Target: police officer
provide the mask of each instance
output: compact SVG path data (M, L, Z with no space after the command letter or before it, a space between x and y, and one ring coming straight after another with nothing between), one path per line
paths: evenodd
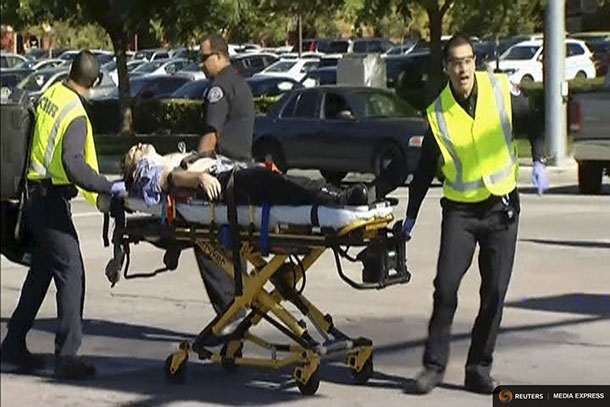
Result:
M443 53L444 67L450 81L427 110L429 128L424 138L420 163L410 187L407 215L402 232L409 237L422 201L436 172L438 160L442 157L442 171L445 177L443 188L441 242L434 288L434 302L423 359L424 368L415 379L415 392L427 393L441 382L448 361L452 321L457 305L457 293L462 277L470 266L477 242L479 246L479 266L481 275L480 308L474 324L465 372L465 388L478 393L492 393L497 384L490 375L493 353L514 258L520 208L516 185L518 164L513 141L513 132L527 132L531 141L534 164L533 181L540 194L549 187L543 162L542 115L533 115L525 99L517 97L511 89L507 77L486 72L475 72L475 56L469 39L462 35L455 35L446 44Z
M185 161L191 161L199 157L212 155L216 152L237 161L251 162L252 137L255 114L253 97L249 86L242 77L235 73L229 58L228 45L224 38L218 35L213 34L206 37L200 46L200 65L207 78L214 79L204 97L204 115L205 121L204 134L200 141L197 153ZM234 283L222 268L201 251L195 247L196 257L200 270L205 270L202 277L211 302L218 313L222 313L230 304L234 296ZM241 262L244 271L246 266L245 261L242 257Z
M214 79L205 96L205 124L204 135L200 141L199 148L200 153L216 151L232 159L243 161L251 161L252 134L255 114L253 97L249 86L242 77L237 74L231 65L226 41L219 35L209 35L202 43L200 53L200 61L202 69L208 78Z
M99 66L96 58L88 49L80 52L72 64L67 82L55 84L44 93L37 104L35 128L27 178L30 186L25 215L27 228L33 239L32 264L23 286L18 304L8 324L8 331L2 343L1 352L3 361L14 364L26 369L39 369L44 367L45 361L42 356L30 353L26 346L26 336L31 327L52 279L57 289L56 299L59 324L55 340L55 372L57 377L68 379L82 379L94 376L96 367L76 355L81 343L85 281L84 268L77 233L71 217L70 200L77 195L77 188L81 190L88 201L95 204L98 193L121 197L126 194L123 182L112 183L98 173L98 166L91 124L83 105L91 87L99 80Z

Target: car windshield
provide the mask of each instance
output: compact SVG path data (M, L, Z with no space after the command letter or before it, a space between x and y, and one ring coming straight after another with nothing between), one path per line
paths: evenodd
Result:
M369 119L374 118L391 118L412 117L417 116L417 111L408 104L396 96L391 93L368 91L357 91L352 93L351 99L354 107L360 117Z
M503 60L529 60L533 58L536 53L540 48L540 46L513 46L500 58Z
M21 81L17 86L18 88L29 91L33 92L40 91L43 87L49 80L52 77L58 72L56 71L39 71L31 74Z
M152 72L156 70L161 67L164 63L164 61L153 61L151 62L145 63L139 66L133 70L133 72L148 73Z
M279 61L275 63L266 69L265 72L288 72L296 63L296 61L290 61L282 60L284 61Z

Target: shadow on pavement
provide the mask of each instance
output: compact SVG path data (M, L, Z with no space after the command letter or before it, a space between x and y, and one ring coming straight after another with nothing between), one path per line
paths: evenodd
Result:
M539 244L550 245L562 246L566 247L585 248L598 248L603 249L610 248L610 242L583 241L574 241L558 240L536 239L520 239L521 242L526 242Z
M610 295L606 294L593 294L574 293L540 298L528 299L506 303L505 306L519 308L543 311L547 311L567 313L587 315L593 315L610 317Z

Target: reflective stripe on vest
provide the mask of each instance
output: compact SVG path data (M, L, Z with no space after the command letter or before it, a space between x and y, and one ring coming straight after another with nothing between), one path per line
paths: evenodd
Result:
M49 138L44 160L44 166L48 172L58 133L60 125L61 125L63 120L73 109L77 108L81 105L80 100L77 98L68 104L61 110L54 123Z
M470 182L463 182L463 164L450 137L448 127L443 112L442 99L439 95L435 102L435 116L438 124L439 130L445 146L453 161L456 171L456 180L452 181L446 178L444 182L448 184L451 188L459 192L466 192L473 191L486 187L481 179ZM491 183L496 183L502 181L508 177L513 175L514 166L516 162L516 158L512 146L512 138L510 122L504 101L503 95L498 81L494 74L488 72L488 76L492 85L492 89L506 145L510 159L510 163L503 168L487 177Z

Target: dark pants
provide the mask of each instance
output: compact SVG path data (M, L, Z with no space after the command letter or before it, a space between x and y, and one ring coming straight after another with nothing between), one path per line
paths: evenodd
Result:
M471 204L458 204L445 199L441 201L443 213L441 243L436 274L433 311L429 324L429 332L423 360L424 366L441 371L445 369L448 361L451 336L451 327L458 300L457 294L462 278L471 264L476 244L480 247L478 262L481 276L480 299L480 308L471 335L471 344L465 368L468 374L488 375L491 369L492 357L501 320L503 306L513 266L518 226L518 214L519 210L518 195L514 190L508 207L499 197L493 197L483 203ZM508 218L507 209L513 207L513 219Z
M31 196L28 202L25 214L28 230L32 237L32 264L23 286L18 304L8 324L8 331L5 341L14 346L25 346L25 338L32 325L46 294L52 278L57 289L56 300L59 325L56 333L55 344L55 354L59 357L76 355L81 343L82 335L82 316L84 301L84 288L85 282L84 269L77 234L71 216L70 200L75 194L75 188L50 188L46 190L39 186L32 188Z

